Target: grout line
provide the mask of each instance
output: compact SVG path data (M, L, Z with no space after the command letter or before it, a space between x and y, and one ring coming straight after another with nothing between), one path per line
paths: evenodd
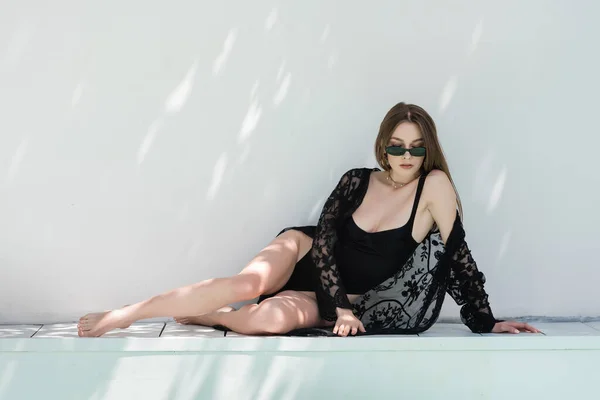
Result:
M159 337L161 337L166 327L166 323L163 323L163 326L158 336Z
M596 328L595 326L589 325L590 324L584 322L583 324L595 330L600 331L600 329Z
M32 338L41 330L44 325L43 323L38 329L38 330L31 335L30 338Z

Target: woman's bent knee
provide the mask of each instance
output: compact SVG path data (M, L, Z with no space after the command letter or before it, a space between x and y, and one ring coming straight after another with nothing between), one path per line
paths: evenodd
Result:
M294 314L294 311L290 307L285 305L278 299L274 298L271 298L264 301L253 310L251 311L252 315L249 321L253 329L262 333L275 334L281 334L286 333L294 329L297 324L297 319Z
M297 259L299 260L312 246L312 238L299 230L291 229L278 236L277 240L283 241L287 247L296 252L298 255Z
M260 296L264 291L264 289L261 277L253 274L241 274L231 278L231 286L234 293L235 297L241 301L251 300Z
M252 315L250 321L253 328L263 333L276 334L283 334L295 329L318 326L320 320L318 308L314 300L297 292L291 291L285 291L280 293L276 296L265 300L253 310L251 311Z

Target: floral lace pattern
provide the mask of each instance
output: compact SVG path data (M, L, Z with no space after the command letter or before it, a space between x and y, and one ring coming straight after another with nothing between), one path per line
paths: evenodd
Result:
M336 307L349 309L353 307L348 299L346 291L341 281L339 271L335 262L334 250L338 237L337 233L338 223L341 219L343 208L356 197L355 193L361 182L360 175L360 170L351 170L342 176L339 182L326 201L318 222L311 251L311 257L316 267L317 283L315 292L322 318L328 321L333 321L337 320ZM346 213L355 211L346 211Z
M462 322L466 325L474 332L490 332L497 321L493 316L489 303L487 294L484 289L485 279L485 275L479 271L466 242L464 239L464 231L457 216L457 232L461 234L461 239L452 255L450 265L449 275L447 283L447 291L459 306L462 306L460 313Z
M461 320L474 332L490 332L497 321L493 316L484 287L485 277L477 268L464 239L465 235L458 212L447 245L443 245L441 235L437 229L431 231L404 265L400 265L396 274L359 297L354 304L350 304L334 258L334 248L336 244L338 224L358 208L366 191L371 169L364 168L351 170L344 174L326 202L318 222L311 252L311 256L315 265L316 295L322 319L333 321L337 320L336 307L351 309L364 324L368 334L389 333L418 333L429 329L438 318L446 291L461 307Z
M444 298L444 289L439 283L439 261L443 252L443 246L439 232L435 231L421 243L412 256L395 275L363 295L354 304L354 312L362 322L369 334L394 333L418 333L426 330L437 320L437 315L434 311Z

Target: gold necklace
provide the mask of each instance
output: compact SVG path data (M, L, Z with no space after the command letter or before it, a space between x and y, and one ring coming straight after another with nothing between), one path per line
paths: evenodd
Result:
M388 170L387 180L390 181L394 189L401 188L407 184L405 183L400 183L395 181L391 176L391 172L389 171Z

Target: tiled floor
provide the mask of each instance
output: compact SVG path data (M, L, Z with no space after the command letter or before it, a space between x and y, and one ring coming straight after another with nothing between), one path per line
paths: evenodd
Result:
M224 337L225 332L208 327L193 325L182 325L175 322L170 322L166 324L164 331L163 331L160 337Z
M212 337L216 338L229 337L248 337L234 332L225 332L208 327L188 325L181 325L174 322L162 323L141 323L134 324L127 329L120 329L107 333L104 337L150 338L165 337ZM0 325L0 339L5 338L73 338L77 337L76 323L67 323L65 324L30 325ZM538 323L534 322L530 324L543 331L544 336L600 336L600 321L584 323L574 322L559 322L555 323L543 322ZM467 327L461 324L437 323L426 332L418 335L422 337L476 337L481 335L472 333Z
M28 338L33 336L43 325L0 325L0 338Z
M209 327L188 325L181 325L174 322L162 323L136 323L126 329L118 329L108 333L102 337L150 338L163 337L224 337L226 333ZM66 323L64 324L28 325L0 325L0 338L73 338L78 337L76 323ZM232 336L237 335L232 333Z
M165 325L164 323L137 323L126 329L118 329L108 333L103 336L108 338L113 337L148 338L151 337L159 337ZM67 324L54 324L44 325L38 332L33 335L33 338L59 338L78 337L77 332L77 325L74 323L69 323Z
M480 334L473 333L463 324L459 324L437 323L432 326L429 330L418 335L421 337L461 337L480 336Z
M560 322L558 323L538 323L532 324L537 328L541 330L546 336L577 336L600 335L600 329L596 329L588 324L580 323L564 323ZM595 325L599 328L600 328L600 325Z
M584 324L588 326L589 326L595 329L600 331L600 321L596 321L594 322L590 322Z

